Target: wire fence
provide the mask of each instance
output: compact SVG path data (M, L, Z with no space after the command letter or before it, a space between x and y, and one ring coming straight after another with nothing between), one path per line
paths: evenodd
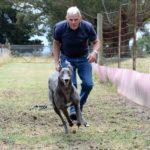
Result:
M15 58L15 61L18 61L29 62L27 63L32 62L47 62L48 60L47 58L51 56L52 55L51 46L52 45L11 45L10 52L11 50L11 54L14 60Z
M144 26L150 22L146 20L150 15L150 11L148 6L150 5L149 1L134 0L129 4L125 4L120 6L120 10L113 12L108 13L106 12L102 14L102 31L103 33L101 39L103 44L102 47L103 52L101 53L102 57L100 57L102 64L102 65L113 66L117 67L133 69L138 71L142 71L140 69L142 64L139 62L144 60L144 58L147 58L149 54L149 51L145 51L145 49L140 47L137 47L137 40L141 35L141 31L146 27ZM149 72L150 64L148 61L143 67L145 67L144 72ZM129 62L127 66L126 62Z

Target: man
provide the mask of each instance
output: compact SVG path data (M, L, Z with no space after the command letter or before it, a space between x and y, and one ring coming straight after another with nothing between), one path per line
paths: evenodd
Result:
M82 20L82 17L80 11L77 7L71 7L67 10L66 19L57 23L54 27L53 39L53 53L55 61L55 66L57 71L58 70L59 64L59 59L63 68L64 67L66 66L65 62L66 60L70 62L73 68L72 80L74 85L77 87L77 83L76 72L77 72L82 82L81 84L80 101L80 108L82 112L83 110L83 105L85 104L88 97L93 86L92 73L92 68L91 63L96 61L98 51L100 47L100 42L93 27L91 23L84 20ZM70 109L70 118L75 121L76 117L75 111L73 106L71 106ZM92 51L90 54L89 51L89 42L92 42Z

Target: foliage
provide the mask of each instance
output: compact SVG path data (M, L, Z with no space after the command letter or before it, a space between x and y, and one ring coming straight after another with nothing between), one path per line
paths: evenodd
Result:
M148 29L146 24L144 27L144 28L141 29L142 36L140 36L142 37L137 40L137 48L139 52L144 53L144 52L148 54L150 54L150 32L149 27ZM149 26L149 23L148 24Z
M137 48L150 54L150 35L146 35L148 36L144 36L137 41Z
M4 0L0 1L0 28L1 26L0 35L2 43L5 43L6 39L12 44L27 44L32 42L30 41L29 40L31 36L31 35L35 34L35 26L31 21L33 18L33 21L36 20L37 16L37 14L35 15L28 11L28 13L23 13L15 7L13 3L8 1L6 2L8 3L4 3ZM41 41L38 41L38 44L41 44ZM33 42L34 44L34 41Z

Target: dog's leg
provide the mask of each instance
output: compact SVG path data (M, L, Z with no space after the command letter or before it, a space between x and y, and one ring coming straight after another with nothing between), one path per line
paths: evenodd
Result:
M64 114L68 122L70 127L74 126L73 125L73 123L70 118L68 113L67 109L63 109L62 111Z
M80 110L80 106L78 105L74 105L76 111L77 119L77 126L80 126L82 121L81 115L82 115Z
M67 125L62 116L60 111L57 107L55 103L55 102L54 98L55 100L54 96L54 92L51 92L53 91L49 88L50 89L49 92L49 100L51 100L53 105L54 110L56 113L56 115L57 113L60 118L63 124L65 131L66 135L68 132L68 130Z
M68 129L67 124L64 120L62 116L60 111L58 109L54 109L55 111L59 116L63 124L65 131L66 135L68 133Z
M80 109L80 105L78 104L79 105L75 105L76 112L77 116L77 124L79 127L82 123L86 128L87 123L84 118L83 119L82 113Z

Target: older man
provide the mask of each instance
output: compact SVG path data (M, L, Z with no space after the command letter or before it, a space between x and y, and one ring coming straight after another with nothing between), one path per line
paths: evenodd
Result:
M79 9L75 6L76 7L71 7L67 10L66 19L57 23L54 27L53 39L53 53L55 61L55 66L57 71L59 64L59 59L60 61L62 66L65 67L65 62L66 60L70 62L73 67L73 71L72 78L73 83L77 88L77 78L76 74L77 72L82 82L81 84L80 99L80 105L81 111L83 111L83 107L86 102L91 90L92 90L93 86L92 73L92 68L91 63L95 61L96 61L98 51L100 47L100 42L92 25L90 22L83 20ZM70 118L74 120L76 119L76 116L75 111L73 106L71 106L70 109ZM92 51L90 54L89 49L89 42L93 43L92 44Z

